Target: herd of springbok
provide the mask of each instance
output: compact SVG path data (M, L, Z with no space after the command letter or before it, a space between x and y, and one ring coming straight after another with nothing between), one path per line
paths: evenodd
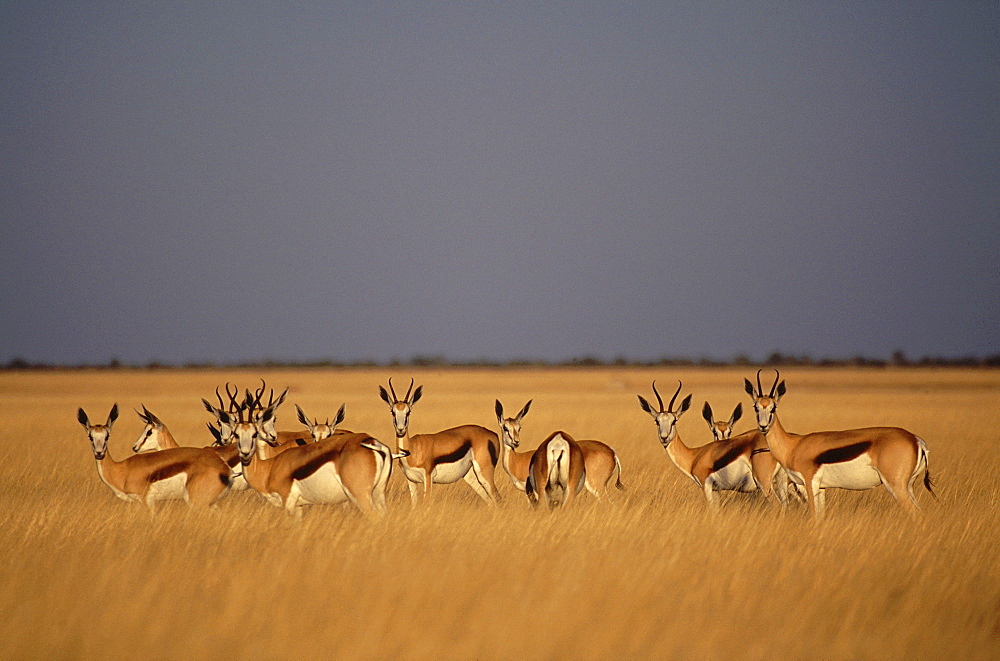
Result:
M379 396L389 407L397 441L395 450L366 433L338 429L346 413L343 405L332 421L312 420L296 405L303 431L276 431L276 411L286 398L287 389L276 397L272 389L264 403L265 384L242 397L226 383L227 403L216 388L218 406L203 398L203 406L215 419L208 426L216 442L206 447L181 447L161 420L144 406L137 412L145 426L129 457L117 462L108 455L108 438L119 411L116 403L104 424L92 424L82 407L77 414L90 439L100 478L120 499L143 502L151 511L160 500L181 499L195 506L211 506L229 490L253 489L298 518L306 505L350 503L366 514L386 512L385 491L395 459L400 463L414 505L430 496L432 484L451 484L463 478L478 496L491 506L500 498L494 477L499 462L517 490L524 492L532 505L544 504L550 509L566 505L585 489L598 500L613 502L608 488L614 476L617 489L623 489L619 456L611 446L596 440L577 440L564 431L554 431L533 451L519 452L521 421L533 404L529 400L514 417L506 417L500 400L494 404L501 435L480 425L463 425L431 434L409 434L409 416L423 389L412 381L401 399L389 379L389 389L379 386ZM757 428L733 437L732 432L743 411L738 404L728 420L716 420L707 401L702 412L715 440L695 448L684 444L677 431L677 421L692 405L690 393L677 405L681 382L666 407L653 381L658 408L639 395L640 407L654 418L661 444L674 464L701 488L709 505L717 506L716 491L758 492L785 509L790 497L805 501L816 519L823 517L826 488L861 490L883 485L911 516L919 513L913 486L922 473L924 485L933 495L926 442L904 429L887 427L794 434L784 431L776 410L787 389L779 374L766 395L757 372L756 387L747 378L744 385L756 412Z

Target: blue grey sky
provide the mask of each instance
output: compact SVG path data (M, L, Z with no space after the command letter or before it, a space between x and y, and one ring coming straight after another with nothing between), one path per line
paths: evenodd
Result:
M893 351L949 357L1000 354L1000 2L496 2L360 3L32 2L0 4L0 215L0 359L58 363L235 362L259 360L389 360L436 354L453 360L563 359L586 355L647 360L665 356L762 358L775 351L819 357L887 356Z

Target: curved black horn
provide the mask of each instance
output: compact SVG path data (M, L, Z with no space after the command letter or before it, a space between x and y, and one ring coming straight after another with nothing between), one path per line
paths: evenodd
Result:
M659 405L659 411L662 412L664 411L663 401L655 386L655 379L652 384L653 391L657 398Z
M411 393L415 382L414 378L411 378L411 383L409 387L405 399L404 397L404 401L409 402Z
M669 406L667 410L672 412L673 410L674 403L682 388L682 382L679 380L678 388L673 397L671 398Z
M759 369L756 375L757 389L757 396L759 397L763 396L763 392L761 383L760 378L760 374L763 369Z
M776 369L775 370L776 374L775 379L769 394L769 397L773 398L774 396L776 387L777 387L780 376L780 372Z

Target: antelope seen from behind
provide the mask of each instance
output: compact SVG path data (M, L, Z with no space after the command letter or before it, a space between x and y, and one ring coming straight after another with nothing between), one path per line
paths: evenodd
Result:
M533 451L517 452L520 442L521 421L531 406L532 400L528 401L515 417L505 417L501 401L495 400L495 411L501 430L502 450L501 461L502 465L515 487L520 491L525 491ZM621 480L621 465L615 450L606 444L595 440L583 440L576 442L583 453L586 472L585 487L596 499L612 502L608 486L612 477L617 470L616 489L624 490Z
M785 431L777 415L778 404L786 392L786 387L777 370L774 383L767 395L763 393L758 369L755 389L749 379L745 379L745 390L753 401L759 430L764 434L771 452L784 469L792 482L804 489L810 509L817 520L823 517L825 509L825 489L867 490L882 485L911 516L918 516L919 509L913 490L914 484L922 473L925 488L933 494L928 465L928 450L925 441L906 430L894 427L874 427L841 431L823 431L804 434L793 434Z
M568 505L585 486L586 478L586 468L583 452L574 439L564 432L558 431L553 433L532 453L525 488L525 492L531 505L545 504L549 510Z

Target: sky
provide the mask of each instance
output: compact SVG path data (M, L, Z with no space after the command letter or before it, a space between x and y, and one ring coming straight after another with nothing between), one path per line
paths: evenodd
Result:
M0 364L14 359L61 364L407 360L419 355L461 360L530 360L766 357L773 352L818 357L990 356L1000 351L1000 2L454 2L372 3L13 2L0 3Z

